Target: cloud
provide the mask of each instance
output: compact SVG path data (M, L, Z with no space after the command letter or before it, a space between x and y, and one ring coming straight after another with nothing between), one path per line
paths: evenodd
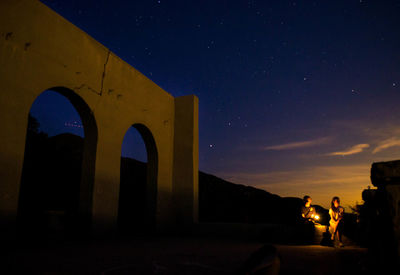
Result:
M390 138L380 142L377 146L373 151L372 153L374 154L379 152L385 149L396 146L400 146L400 139L392 137L393 138Z
M276 151L284 150L288 150L314 146L328 143L330 140L330 138L324 137L325 138L321 138L313 140L297 142L288 143L279 145L268 146L263 148L263 150L278 150Z
M389 148L396 147L400 147L400 127L398 122L394 121L386 121L371 119L367 120L357 120L335 121L332 122L332 129L334 129L336 133L346 133L346 140L349 141L350 139L357 140L363 139L374 148L371 153L374 154L385 150ZM386 155L393 155L394 150L385 151ZM343 155L342 152L336 152L329 155ZM337 141L342 137L336 137Z
M356 154L360 153L366 148L370 147L370 145L368 144L357 144L348 149L344 151L334 152L327 154L330 156L344 156Z

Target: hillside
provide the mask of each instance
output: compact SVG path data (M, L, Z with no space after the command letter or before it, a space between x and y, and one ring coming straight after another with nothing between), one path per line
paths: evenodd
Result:
M302 204L302 199L291 197L282 197L254 187L231 183L215 176L204 173L199 171L199 217L201 222L224 222L247 223L269 223L290 224L297 223L300 219L300 208ZM322 219L322 223L328 221L328 211L320 206L315 206Z
M69 217L76 214L79 195L79 184L81 169L83 142L81 137L70 134L63 134L48 138L45 134L40 136L33 134L28 136L21 188L21 206L22 212L29 213L47 211L64 211ZM284 198L256 188L232 183L200 171L199 176L199 222L259 223L292 224L298 222L300 217L299 210L303 200L299 198ZM136 217L135 222L144 220L144 211L143 207L145 198L146 164L129 158L121 158L121 166L120 223L134 227L132 215ZM327 211L321 207L315 206L322 217L322 222L327 223ZM130 182L135 182L134 187Z

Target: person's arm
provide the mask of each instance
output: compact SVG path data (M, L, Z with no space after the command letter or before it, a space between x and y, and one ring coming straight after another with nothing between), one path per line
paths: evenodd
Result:
M302 218L307 218L305 216L305 212L304 207L303 205L300 209L301 214Z
M338 222L343 219L344 213L344 208L343 207L339 207L338 212L339 212L338 215Z
M338 221L335 216L334 213L335 212L331 209L330 208L329 213L331 220L333 220L336 224Z

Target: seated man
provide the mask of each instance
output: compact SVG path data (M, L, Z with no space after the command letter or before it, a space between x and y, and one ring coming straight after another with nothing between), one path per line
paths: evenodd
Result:
M315 208L311 206L312 199L311 198L311 197L306 195L305 197L304 195L303 201L304 205L301 208L301 214L303 218L307 220L311 220L314 219L315 215L316 215Z

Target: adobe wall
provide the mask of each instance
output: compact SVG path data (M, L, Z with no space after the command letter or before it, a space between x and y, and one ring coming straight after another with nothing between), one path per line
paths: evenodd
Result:
M9 225L14 223L17 214L19 190L29 112L34 101L43 91L57 87L67 96L80 113L84 126L86 143L84 162L88 170L83 181L93 181L91 187L83 191L83 212L91 216L95 228L107 230L113 228L116 223L120 177L120 163L122 143L126 131L134 124L144 125L151 133L155 142L157 153L157 192L156 221L159 228L176 224L177 216L186 215L185 220L196 221L198 154L198 126L197 109L198 99L194 96L186 96L181 99L176 99L81 30L38 1L26 0L2 0L0 5L0 120L2 125L0 133L0 223ZM193 211L189 211L182 214L176 206L181 201L189 201ZM181 124L175 122L182 120L182 116L191 117L191 121L185 121ZM173 178L181 180L175 186ZM174 161L175 155L179 155L179 161Z

